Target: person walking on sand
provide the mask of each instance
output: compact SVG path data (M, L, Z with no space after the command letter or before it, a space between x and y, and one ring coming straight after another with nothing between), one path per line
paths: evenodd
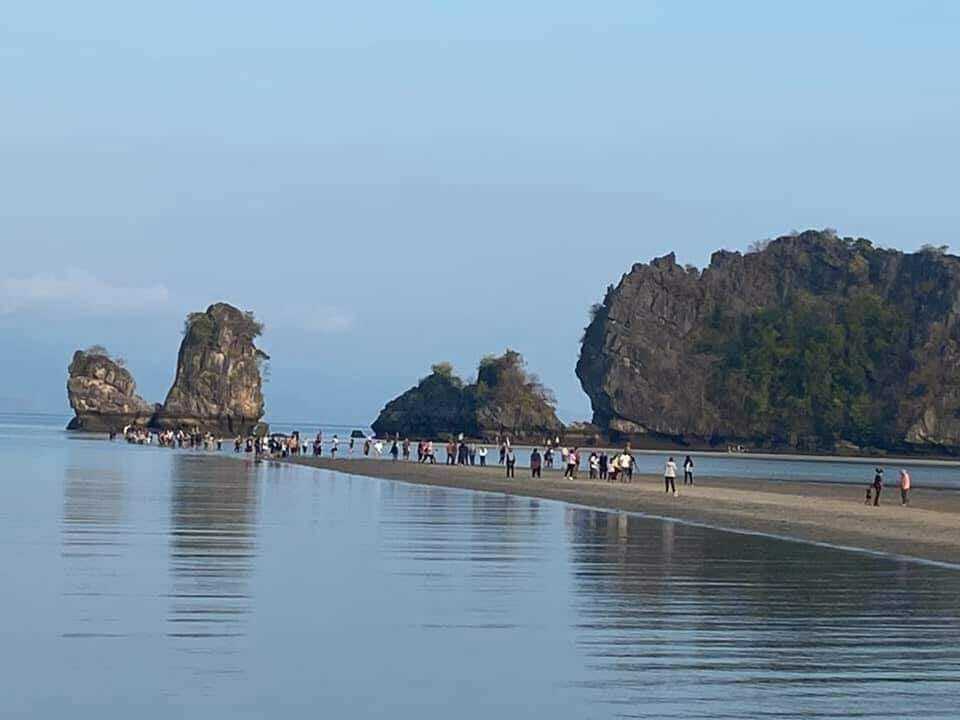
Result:
M506 470L506 477L511 478L515 478L515 471L516 457L512 448L507 448L505 456Z
M589 473L589 479L597 479L599 474L599 455L594 451L592 451L588 459Z
M879 504L880 497L883 487L883 469L878 466L875 470L875 475L872 486L873 492L873 506L878 506Z
M396 462L398 459L399 453L399 449L397 439L393 439L391 447L389 451L393 461Z
M410 457L410 450L411 444L409 438L404 438L402 445L402 455L404 461L409 461Z
M531 478L541 478L542 458L538 448L534 448L530 457Z
M487 449L485 445L481 444L477 451L479 456L480 466L485 468L486 464Z
M665 492L671 492L675 498L678 494L676 489L675 482L677 471L677 467L673 457L670 457L666 463L664 472L665 484Z
M576 473L579 462L579 458L577 448L572 448L566 455L566 469L564 475L565 478L576 479Z
M609 464L609 459L605 452L601 450L598 460L598 475L600 480L607 480Z
M692 486L694 483L693 468L694 470L694 463L690 455L687 455L684 461L683 467L684 471L684 485L688 484Z
M911 478L909 472L905 469L900 469L900 483L901 503L902 507L908 505L909 501L909 492L911 488Z

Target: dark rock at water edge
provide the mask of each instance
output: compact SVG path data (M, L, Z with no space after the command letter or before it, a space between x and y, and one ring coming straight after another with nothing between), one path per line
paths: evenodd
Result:
M67 429L100 432L118 431L128 425L148 425L156 410L155 406L147 402L136 393L136 384L130 372L102 349L93 348L86 351L76 350L68 369L67 391L69 403L75 414Z
M442 364L433 366L431 374L421 379L417 385L386 404L371 427L377 436L403 435L434 438L446 433L463 431L467 418L465 391L463 381L453 373L450 367Z
M876 248L866 239L840 238L830 231L810 231L776 239L753 253L717 251L704 271L678 265L673 254L634 266L606 295L585 332L576 373L593 406L595 424L613 435L656 438L686 443L716 445L736 440L762 447L806 450L864 448L949 452L960 446L960 258L946 254L943 248L927 248L912 254Z
M516 438L549 435L561 432L563 427L556 415L551 395L539 382L537 378L526 371L522 355L508 349L501 357L485 357L480 363L476 382L467 386L453 372L449 364L443 363L434 366L430 375L386 405L372 425L372 429L379 436L397 435L420 438L436 438L461 432L470 437L492 437L499 434L507 434Z

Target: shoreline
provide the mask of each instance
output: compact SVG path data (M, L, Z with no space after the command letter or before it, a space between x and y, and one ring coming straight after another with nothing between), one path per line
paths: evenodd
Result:
M529 479L529 469L518 467L518 478L506 479L504 467L425 465L409 461L335 459L302 455L275 461L349 474L421 485L482 491L553 500L601 510L629 512L699 524L736 532L746 532L932 562L960 565L960 492L922 488L911 491L909 507L901 507L898 487L885 486L880 508L864 505L865 485L826 484L796 481L743 480L697 477L697 485L684 487L678 478L679 498L664 493L662 478L637 474L630 485L587 479L583 472L577 480L563 480L559 470L545 471L542 479Z
M960 468L960 459L949 456L934 456L922 454L910 455L849 455L752 452L747 451L740 453L717 450L658 449L640 448L631 448L630 452L635 455L656 456L675 456L690 455L694 457L701 457L736 460L756 460L825 463L835 463L890 466L895 465L919 467L941 467ZM107 439L107 432L82 429L74 430L61 429L61 431L76 437L91 439ZM581 445L575 446L571 444L567 447L578 447L581 452L590 451L618 452L623 450L623 446L603 445ZM514 449L521 450L544 449L544 444L524 443L513 443ZM218 438L222 443L232 442L236 436L225 436ZM435 446L442 450L443 440L435 440ZM487 442L488 449L495 450L497 444ZM349 438L341 438L340 442L342 449ZM323 441L325 446L329 446L329 437Z

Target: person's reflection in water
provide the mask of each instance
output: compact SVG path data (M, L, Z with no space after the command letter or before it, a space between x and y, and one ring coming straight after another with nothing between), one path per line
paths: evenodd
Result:
M249 463L224 459L177 454L172 464L171 525L170 562L172 585L168 636L182 641L184 651L230 655L234 652L233 639L244 635L246 618L251 606L248 584L256 553L255 528L258 498L255 467ZM232 667L220 667L217 674L236 672Z

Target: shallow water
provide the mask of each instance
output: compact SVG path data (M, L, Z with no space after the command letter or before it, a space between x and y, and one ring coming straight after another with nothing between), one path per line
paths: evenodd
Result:
M732 478L746 480L796 481L866 485L872 483L875 466L884 467L887 484L897 482L899 468L906 468L910 472L914 488L932 488L960 490L960 461L861 459L839 461L811 456L802 459L758 457L747 454L693 453L696 475L700 478ZM389 443L383 447L383 455L378 455L372 449L369 458L362 454L362 441L358 440L351 453L348 443L351 425L326 425L321 428L307 423L271 422L271 430L287 434L298 429L304 438L311 442L318 429L323 429L324 455L329 457L331 441L335 433L340 437L338 458L355 460L388 458ZM0 427L40 427L60 430L68 423L69 417L65 416L0 413ZM644 475L661 475L670 452L634 450L635 472ZM521 467L529 467L530 447L516 448L517 463ZM498 465L498 448L489 445L487 465ZM581 473L585 472L590 448L581 448ZM445 463L446 455L442 444L437 443L437 462ZM232 455L232 443L225 442L221 452ZM678 466L682 466L684 454L673 454ZM555 453L554 467L561 470L561 458ZM415 454L415 443L410 450Z
M867 485L873 480L875 466L883 467L888 482L896 482L899 469L906 468L910 472L914 487L950 489L960 490L960 461L932 462L923 460L857 459L853 461L839 461L811 456L802 459L757 457L750 454L732 454L691 452L695 465L695 473L701 477L817 482ZM298 429L304 438L312 440L318 429L323 429L324 453L329 456L332 437L335 433L341 438L337 457L363 461L362 442L358 440L352 453L348 449L349 427L344 425L318 427L307 423L295 424L280 422L271 424L272 431L288 433ZM635 472L648 475L658 475L662 473L666 459L672 455L680 467L686 453L634 450ZM529 467L530 448L521 447L516 449L518 466ZM498 448L488 444L487 465L498 465ZM591 448L581 448L580 470L585 472ZM446 453L442 443L436 443L437 462L445 463ZM562 468L560 454L555 452L554 468ZM383 448L384 456L378 456L372 450L370 458L384 457L389 450L388 442ZM415 453L415 442L410 451Z
M0 425L0 543L5 561L5 591L0 597L0 715L16 717L366 717L376 713L418 718L557 717L955 717L960 688L960 570L527 499L417 486L303 468L66 436L59 429Z

